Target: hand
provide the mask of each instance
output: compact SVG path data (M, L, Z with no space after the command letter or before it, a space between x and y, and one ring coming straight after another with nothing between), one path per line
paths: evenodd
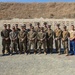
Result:
M31 39L34 40L34 38Z
M8 38L4 39L7 40L8 40Z
M63 37L62 40L63 41L64 41Z
M54 39L57 40L57 38Z
M43 41L43 39L40 40Z
M22 40L23 42L23 39Z

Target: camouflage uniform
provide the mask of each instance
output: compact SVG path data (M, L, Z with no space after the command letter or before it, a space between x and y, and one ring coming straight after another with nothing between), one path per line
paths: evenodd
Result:
M50 27L51 26L47 26L50 28L48 28L47 33L47 47L49 54L51 52L52 54L53 48L53 31Z
M39 31L40 33L40 23L38 21L37 26L38 27L35 27L36 34L38 34ZM37 48L37 37L36 39L36 50Z
M43 46L44 51L46 54L46 33L44 32L44 28L42 26L41 30L43 31L39 32L38 31L37 37L38 43L39 53L41 53L41 47Z
M19 33L18 37L19 37L20 50L20 53L24 52L25 54L27 52L26 48L27 44L27 32L23 30L22 29ZM23 27L24 27L24 26L23 25Z
M28 40L28 44L29 48L28 46L29 52L30 53L31 46L33 45L34 53L36 53L36 32L34 30L30 30L32 31L29 31L27 35ZM35 29L33 27L30 29Z
M38 21L37 26L35 29L35 30L37 33L40 32L40 23Z
M11 44L11 48L10 51L11 49L11 53L12 55L14 50L17 54L18 53L17 48L17 44L18 32L16 30L11 32L10 33ZM13 28L15 28L14 26Z
M8 29L9 35L12 30L10 28L10 24L8 24L8 28L9 27ZM9 39L10 43L9 44L10 46L11 42L10 37Z
M47 22L44 22L44 30L46 33L48 28L47 27Z
M64 54L65 52L68 56L68 42L69 32L66 30L64 30L62 34L63 38L62 37L62 42L64 49ZM66 26L63 27L66 28Z
M59 29L57 29L54 31L54 35L55 41L56 51L60 53L59 54L61 53L61 41L62 35L62 31L59 27ZM58 24L57 26L59 26Z
M20 32L20 28L18 28L18 26L17 28L18 24L14 25L17 27L16 29L16 32L20 33L18 32ZM20 50L19 42L19 38L17 38L18 49Z
M3 49L2 50L3 56L5 53L5 48L10 55L10 47L9 43L10 45L9 34L8 29L4 29L1 31L2 43ZM4 26L5 27L7 27L6 23Z

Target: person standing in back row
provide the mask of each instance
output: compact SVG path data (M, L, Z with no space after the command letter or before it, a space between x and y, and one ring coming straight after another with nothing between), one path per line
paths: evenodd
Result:
M69 33L66 26L64 26L63 29L62 38L62 42L64 49L64 55L65 53L67 57L69 55L69 51L68 44Z
M41 31L39 33L38 31L37 38L38 42L37 40L39 50L39 54L41 54L42 50L41 52L43 46L44 54L47 54L46 47L47 46L46 41L46 34L43 27L41 27Z
M6 49L9 55L10 53L10 46L9 33L7 27L6 23L5 25L4 23L4 28L1 32L2 42L2 47L3 45L2 52L3 56L5 55L5 51Z
M56 26L56 30L55 28L54 32L55 44L56 50L59 54L60 56L61 52L61 43L62 35L62 31L59 26L61 25L59 24L57 24Z
M15 26L12 27L12 32L10 32L10 37L11 43L10 47L11 55L13 54L13 51L17 53L18 53L17 48L18 43L17 45L17 43L18 33L15 28Z
M75 34L74 25L71 25L71 30L69 31L70 35L70 55L75 55Z
M15 29L18 33L18 35L20 31L20 27L19 29L18 24L15 24ZM19 38L17 38L17 42L19 51L20 51L19 40Z
M25 29L23 24L21 27L21 30L18 35L20 48L20 53L21 55L24 51L24 54L27 53L26 47L27 45L27 31L26 33Z
M53 30L51 29L51 25L48 25L47 36L47 47L48 53L52 53L53 51Z
M37 35L34 29L34 27L32 27L30 31L29 31L27 35L28 41L29 48L28 46L29 54L32 46L33 46L34 54L36 54L36 37Z

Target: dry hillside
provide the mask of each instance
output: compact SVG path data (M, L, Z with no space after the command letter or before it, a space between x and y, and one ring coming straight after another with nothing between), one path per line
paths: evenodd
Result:
M0 19L7 19L18 18L22 18L26 19L31 18L41 18L39 17L48 18L75 18L75 3L0 3Z

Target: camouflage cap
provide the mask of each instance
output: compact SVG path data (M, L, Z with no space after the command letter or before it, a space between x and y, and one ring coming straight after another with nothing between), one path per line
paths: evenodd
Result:
M39 21L37 24L38 25L40 25Z
M18 26L18 24L15 24L15 26Z
M66 28L65 24L63 27L64 28Z
M48 25L48 27L51 27L51 25Z
M12 25L8 24L9 27Z
M4 27L7 27L7 24L4 24Z
M26 27L26 24L24 24L24 27Z
M30 25L31 26L32 26L31 22Z
M55 25L58 26L60 26L60 24Z
M44 22L44 25L47 25L47 22Z

